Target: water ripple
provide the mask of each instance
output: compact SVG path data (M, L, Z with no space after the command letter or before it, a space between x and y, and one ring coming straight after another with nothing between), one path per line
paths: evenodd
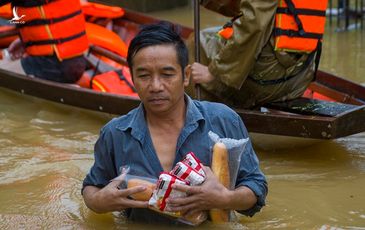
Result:
M296 181L305 181L313 179L323 179L327 178L328 173L319 173L315 174L306 172L307 173L294 174L290 174L272 175L267 175L267 178L271 180L279 180Z
M66 124L64 123L66 122L62 121L57 120L59 121L44 120L39 118L33 118L35 119L31 119L30 122L32 124L53 125L59 125Z
M365 132L364 132L362 133L361 133L347 137L337 139L336 141L342 145L343 145L355 155L362 158L365 158Z

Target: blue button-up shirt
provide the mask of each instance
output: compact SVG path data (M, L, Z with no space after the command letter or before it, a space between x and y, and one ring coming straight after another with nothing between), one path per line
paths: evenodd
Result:
M112 120L101 129L100 136L95 145L94 153L95 155L95 162L89 173L84 180L83 187L90 185L102 188L108 184L110 180L119 175L121 166L130 166L130 175L135 175L154 178L158 178L159 175L163 170L152 143L145 117L142 103L139 107L129 112L128 114ZM208 136L208 131L213 131L221 137L237 139L248 138L248 133L240 117L232 110L223 104L193 100L186 95L185 100L187 104L186 118L184 126L178 138L174 165L184 157L189 152L194 152L204 165L211 166L212 147L214 145ZM254 207L249 210L239 211L244 214L251 216L262 208L264 204L267 193L267 183L265 177L259 168L259 163L250 141L246 147L241 159L236 182L236 187L243 186L247 186L256 194L258 201ZM151 222L152 220L157 221L162 221L163 217L149 210L139 209L135 209L128 212L131 219Z

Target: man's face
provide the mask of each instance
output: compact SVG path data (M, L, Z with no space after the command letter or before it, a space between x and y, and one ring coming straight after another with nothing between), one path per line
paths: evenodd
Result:
M135 87L140 98L147 112L158 114L164 114L172 111L180 106L183 106L184 100L184 89L189 83L189 77L188 68L185 68L185 77L184 81L181 67L179 63L175 47L172 45L155 45L143 48L137 52L133 59L133 78Z

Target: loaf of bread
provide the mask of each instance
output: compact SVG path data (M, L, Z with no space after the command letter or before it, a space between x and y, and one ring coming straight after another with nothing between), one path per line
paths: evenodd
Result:
M224 143L218 142L213 146L212 166L211 164L211 167L213 172L218 179L220 183L221 183L227 188L231 187L230 186L229 163L229 158L227 149ZM213 223L217 223L228 222L229 220L229 216L230 210L225 210L214 209L210 210L210 216Z
M140 185L146 186L146 190L142 191L144 192L135 193L129 196L132 198L132 199L140 201L148 201L150 198L155 188L155 184L145 180L134 178L133 179L129 179L127 183L127 188L131 188L137 186L142 186Z

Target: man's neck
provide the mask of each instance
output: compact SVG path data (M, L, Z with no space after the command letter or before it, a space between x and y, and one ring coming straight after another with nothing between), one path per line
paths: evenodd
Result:
M162 114L146 113L146 117L147 123L149 127L158 127L161 129L182 128L185 122L187 104L186 103L184 99L183 102L183 106L179 105L177 105L175 109L172 109L172 110Z

